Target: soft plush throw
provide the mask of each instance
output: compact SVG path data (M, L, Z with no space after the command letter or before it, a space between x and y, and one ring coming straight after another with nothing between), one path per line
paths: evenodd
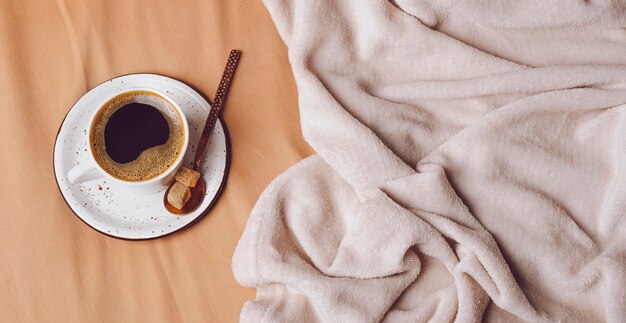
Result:
M275 180L260 197L234 255L233 270L241 285L257 288L257 298L243 305L242 322L478 322L482 320L498 322L626 322L626 29L626 3L622 1L534 1L370 0L356 1L264 0L287 47L297 86L303 136L318 154L305 159Z

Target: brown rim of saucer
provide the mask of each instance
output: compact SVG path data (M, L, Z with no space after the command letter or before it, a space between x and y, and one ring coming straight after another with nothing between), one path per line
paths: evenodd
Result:
M219 119L224 132L226 149L226 161L224 169L224 175L217 192L215 196L205 210L192 221L186 225L178 229L168 233L148 238L127 238L116 236L100 230L92 226L82 219L70 205L63 194L58 181L55 168L55 161L54 157L56 149L56 145L60 131L69 113L75 105L84 95L100 85L118 78L133 75L154 75L169 78L185 84L207 101L211 105L211 100L199 91L190 85L175 78L160 74L154 73L130 73L117 76L99 83L91 88L80 96L71 106L71 108L67 111L58 128L52 151L52 165L55 182L58 190L65 203L75 216L82 222L95 231L106 236L121 240L132 241L141 241L152 240L165 237L184 230L188 228L206 216L206 215L213 207L219 199L225 188L229 173L231 158L231 146L229 132L224 120L220 117Z

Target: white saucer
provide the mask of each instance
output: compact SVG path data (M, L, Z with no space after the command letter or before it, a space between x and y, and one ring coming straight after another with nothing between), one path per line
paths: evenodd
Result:
M184 165L190 165L210 107L209 103L193 89L177 80L163 76L151 74L132 74L115 78L99 85L88 92L75 103L63 121L56 139L54 151L54 172L60 190L68 205L75 214L89 226L100 232L113 237L135 240L157 238L180 230L192 224L207 212L218 195L224 182L227 164L227 146L226 135L219 119L205 153L202 171L207 186L205 198L199 208L190 214L179 216L169 213L163 205L164 191L147 195L131 195L119 187L117 183L101 179L77 185L73 185L68 182L66 174L76 164L87 160L87 143L88 120L94 110L108 97L115 93L138 87L155 89L167 94L182 108L189 123L190 135L189 146L184 159Z

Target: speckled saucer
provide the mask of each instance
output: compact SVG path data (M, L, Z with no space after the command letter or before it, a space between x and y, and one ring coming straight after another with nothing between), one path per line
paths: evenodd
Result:
M68 205L75 214L88 225L101 233L118 238L134 240L157 238L180 230L192 224L206 213L218 195L224 182L227 164L227 142L225 132L219 119L216 125L210 142L206 149L202 171L207 186L205 198L200 207L190 214L179 216L168 213L163 204L163 191L151 194L130 194L117 183L104 179L73 185L68 182L66 174L75 165L88 159L88 146L87 137L89 117L106 98L116 93L139 87L157 90L167 94L171 98L182 108L189 123L190 139L183 165L191 165L195 151L195 146L201 134L210 106L204 98L190 87L174 79L154 74L132 74L115 78L99 85L88 92L78 100L68 113L62 124L56 139L54 151L54 172L60 190Z

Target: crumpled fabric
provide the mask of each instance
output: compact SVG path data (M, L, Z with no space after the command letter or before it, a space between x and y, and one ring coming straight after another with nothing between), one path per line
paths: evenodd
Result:
M451 1L296 1L264 0L289 51L289 58L297 84L303 136L316 152L274 180L259 198L233 257L233 271L239 284L257 288L257 297L243 305L241 322L502 322L623 322L626 318L626 32L626 5L620 1L589 3L585 1L468 1L461 4Z

